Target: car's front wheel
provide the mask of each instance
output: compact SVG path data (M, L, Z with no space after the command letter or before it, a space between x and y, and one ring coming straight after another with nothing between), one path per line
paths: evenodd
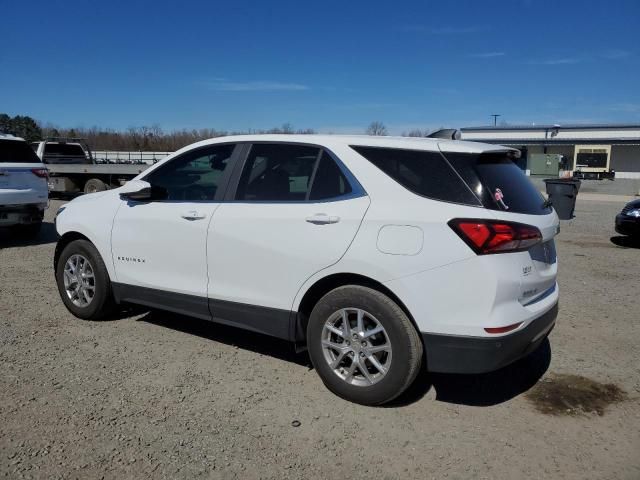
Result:
M391 401L406 390L416 377L420 369L423 355L423 348L418 333L404 311L393 301L381 292L362 286L343 286L329 292L315 306L311 314L307 330L307 344L312 363L326 386L334 393L350 401L367 405L379 405Z
M69 311L78 318L95 320L100 319L112 312L114 307L111 285L107 269L99 253L93 244L86 240L79 239L71 242L64 248L56 264L56 280L61 299Z

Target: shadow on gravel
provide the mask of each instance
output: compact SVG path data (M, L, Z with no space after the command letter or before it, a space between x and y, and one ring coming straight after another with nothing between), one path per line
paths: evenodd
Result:
M57 242L57 235L54 224L50 222L43 222L38 235L32 238L26 238L21 236L14 231L7 229L0 229L0 249L5 248L31 246L53 243Z
M611 242L617 246L627 248L631 248L640 249L640 239L632 237L626 236L614 236L610 238Z
M406 392L385 407L401 407L420 401L432 387L436 393L436 400L449 403L474 406L491 406L505 402L531 389L547 371L551 358L551 349L548 339L530 355L498 371L485 374L471 375L437 374L427 372L423 367L416 380ZM186 333L272 357L308 368L313 368L307 353L295 353L292 343L265 335L233 327L162 311L151 311L137 320Z
M152 311L138 320L197 336L272 357L306 367L313 368L306 352L296 354L292 343L265 335L204 320L161 311Z
M547 338L539 348L528 356L512 364L497 371L484 374L469 375L428 373L423 368L413 385L402 395L387 406L394 407L409 405L421 399L432 387L436 392L436 400L448 403L473 406L490 406L502 403L526 392L536 384L548 369L551 359L551 348Z

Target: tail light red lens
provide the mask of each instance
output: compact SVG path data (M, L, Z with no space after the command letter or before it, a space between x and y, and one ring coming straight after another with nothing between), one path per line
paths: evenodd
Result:
M31 172L35 175L41 178L48 178L48 170L45 168L38 168L34 169L31 169Z
M484 219L453 219L447 223L473 251L479 255L514 252L527 250L536 244L542 241L542 235L539 229L533 226L519 223Z

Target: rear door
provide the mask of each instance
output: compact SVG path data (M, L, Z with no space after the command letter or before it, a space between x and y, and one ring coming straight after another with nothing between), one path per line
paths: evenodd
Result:
M46 174L44 167L37 156L28 144L22 140L0 139L0 205L46 204L48 200L48 192Z
M220 206L209 228L208 247L210 310L217 319L287 339L289 314L298 289L313 274L337 262L347 250L357 231L369 205L369 200L362 188L341 163L328 152L316 146L275 143L252 144L243 166L238 171L227 201Z

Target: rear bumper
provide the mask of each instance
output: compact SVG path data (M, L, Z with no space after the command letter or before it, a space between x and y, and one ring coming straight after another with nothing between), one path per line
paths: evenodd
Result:
M42 222L44 215L44 211L46 207L46 203L40 203L36 204L12 205L0 205L0 227L8 227L16 225L24 225Z
M626 215L617 214L615 224L615 229L617 233L624 235L640 235L640 219L639 219Z
M476 337L422 333L427 360L427 369L432 372L473 374L490 372L501 368L531 353L543 342L555 325L558 309L557 302L551 309L534 320L525 328L509 335L498 337Z

